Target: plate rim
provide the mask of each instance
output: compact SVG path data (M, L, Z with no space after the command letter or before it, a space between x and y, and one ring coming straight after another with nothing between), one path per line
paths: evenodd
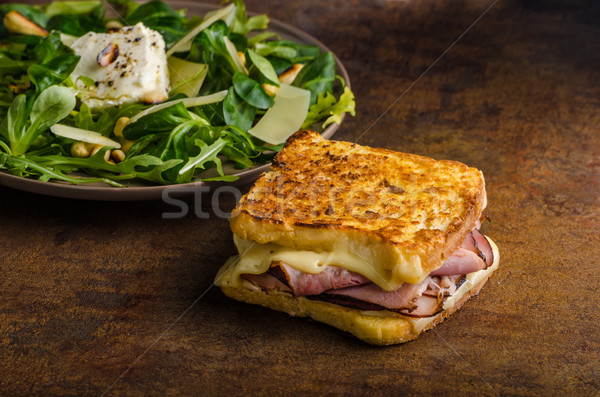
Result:
M116 187L108 185L102 186L75 185L58 181L44 181L17 176L0 169L0 185L11 188L41 195L84 200L109 201L136 201L155 200L163 198L165 193L176 195L185 195L198 191L202 191L201 187L208 187L229 186L234 187L246 185L257 179L261 174L269 169L271 163L268 163L232 174L240 178L233 182L218 182L194 181L182 184L135 186ZM285 33L300 38L302 42L317 45L324 52L329 52L333 54L336 66L336 71L344 80L348 88L352 88L347 71L341 61L334 52L318 39L306 32L292 25L274 18L269 17L269 29L279 33ZM176 9L184 8L193 15L219 8L219 5L197 2L177 1L169 1L170 6ZM339 124L333 123L320 133L326 140L334 135L347 115L343 113ZM248 15L258 15L249 10Z

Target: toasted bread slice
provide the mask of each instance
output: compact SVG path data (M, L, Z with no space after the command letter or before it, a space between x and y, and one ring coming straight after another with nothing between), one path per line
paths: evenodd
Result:
M231 268L235 265L236 257L222 268L215 282L227 296L247 303L256 304L286 313L292 316L309 317L347 332L368 343L375 345L388 345L402 343L415 339L423 332L432 328L456 311L468 300L479 292L490 276L498 267L500 258L497 246L488 238L494 254L494 262L489 268L467 275L467 280L445 303L442 311L433 317L417 319L385 311L377 312L360 310L341 306L331 303L294 296L289 293L274 291L264 291L246 281L243 286L236 287L231 281Z
M299 131L289 138L284 148L275 158L269 171L262 175L233 211L230 223L232 231L243 239L259 243L273 243L296 249L320 252L334 250L342 241L349 250L368 262L382 268L394 285L404 282L418 283L434 270L459 247L469 231L474 228L486 205L485 183L481 171L458 162L441 160L387 150L371 148L351 143L325 140L317 132Z

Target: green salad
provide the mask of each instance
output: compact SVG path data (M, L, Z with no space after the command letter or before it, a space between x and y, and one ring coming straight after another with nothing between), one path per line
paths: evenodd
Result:
M333 123L339 123L344 112L354 115L354 96L336 71L333 53L321 52L318 46L286 40L268 29L269 20L266 15L248 16L242 0L236 0L202 16L186 16L185 10L175 10L161 0L140 4L129 0L108 1L56 1L43 6L0 4L0 169L19 177L74 183L102 182L119 187L125 186L124 181L139 180L154 184L176 184L194 181L233 181L238 178L223 171L225 162L241 170L268 163L281 148L286 138L298 129L323 129Z

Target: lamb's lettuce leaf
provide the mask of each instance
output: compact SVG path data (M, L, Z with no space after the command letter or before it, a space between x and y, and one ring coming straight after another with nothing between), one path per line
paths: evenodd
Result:
M105 32L106 30L104 18L105 10L101 1L96 0L76 1L61 1L53 2L44 7L46 15L50 18L47 23L46 29L51 30L57 30L66 34L79 37L90 31L99 32Z
M308 90L311 92L311 105L317 102L318 93L331 92L335 78L335 61L332 52L325 52L305 64L298 74L293 82L294 86Z
M246 49L246 58L248 65L249 72L249 76L253 78L261 83L265 83L279 87L279 83L278 76L274 68L268 60L262 56L256 53L250 49Z
M54 31L38 43L31 51L31 56L38 62L28 67L27 72L29 79L36 87L36 95L53 85L61 83L69 77L79 61L80 57L74 54L72 50L61 42L59 32Z
M49 30L56 30L72 36L80 37L91 31L99 33L102 33L106 31L105 25L102 20L90 15L64 14L66 15L56 15L50 19L47 26Z
M243 0L234 0L233 2L236 7L236 12L233 20L231 24L231 29L233 32L245 35L249 32L255 30L263 30L267 28L269 23L269 18L265 15L258 15L248 18L244 2Z
M229 35L229 29L225 23L219 20L214 23L208 28L203 30L195 39L190 54L190 60L196 62L208 65L208 69L206 81L201 91L201 94L208 94L230 88L232 75L238 70L236 63L232 58L223 39Z
M270 56L284 59L292 63L304 63L311 59L318 56L320 52L319 46L292 42L288 40L278 40L276 41L272 41L262 42L255 44L255 51L260 55L265 57Z
M51 18L57 15L82 15L89 14L93 12L98 12L99 9L103 15L104 8L102 6L102 2L98 0L82 0L80 1L64 0L54 1L43 7L45 14L50 18Z
M183 13L173 10L167 3L157 0L141 4L141 5L125 16L125 21L130 25L134 25L140 22L144 22L144 25L161 33L165 41L166 46L169 47L173 44L181 39L186 33L184 27L185 19Z
M257 108L251 105L238 95L233 87L230 88L226 97L223 103L223 113L225 118L225 122L228 124L236 127L243 131L248 131L251 127L256 114Z
M233 87L237 95L250 105L259 109L267 109L273 106L274 102L273 98L267 94L261 85L255 80L247 76L242 73L236 72L233 77Z
M55 85L50 87L42 92L33 103L30 111L28 111L26 97L22 94L16 97L11 106L7 115L6 122L0 129L0 135L7 137L10 145L11 154L16 155L24 154L39 136L52 125L65 118L75 106L76 103L74 94L71 90L65 87Z

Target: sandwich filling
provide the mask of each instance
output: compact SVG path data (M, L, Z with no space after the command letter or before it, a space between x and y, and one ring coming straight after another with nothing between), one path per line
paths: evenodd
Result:
M420 283L414 284L405 282L398 285L392 285L378 272L373 271L376 267L370 265L358 255L342 249L321 253L294 250L273 244L255 244L233 235L240 254L221 276L220 284L232 284L239 287L243 284L266 291L275 291L365 311L390 313L415 318L428 318L436 315L446 308L448 301L458 301L457 290L462 295L473 286L473 282L482 278L491 271L495 261L492 243L475 227L467 236L460 247L436 270L425 277Z

